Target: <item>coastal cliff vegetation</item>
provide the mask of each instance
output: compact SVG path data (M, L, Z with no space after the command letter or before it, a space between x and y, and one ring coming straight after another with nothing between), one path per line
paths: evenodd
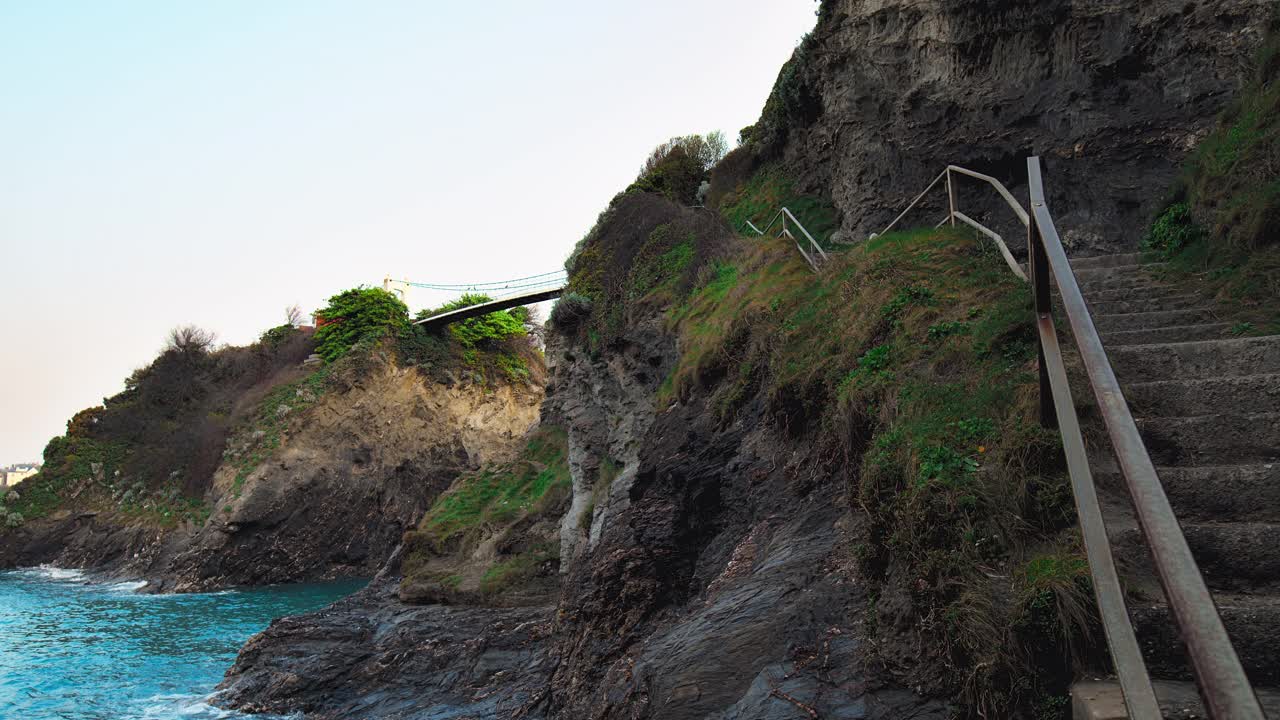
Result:
M536 381L543 370L535 320L525 308L502 311L453 325L443 332L432 332L412 324L408 309L396 296L380 289L359 287L334 295L317 314L324 322L317 330L297 326L297 319L266 331L248 347L217 346L215 334L191 325L173 329L157 359L127 377L123 391L73 416L64 435L53 438L44 449L42 470L5 504L6 522L0 533L72 506L81 512L110 512L122 522L166 529L205 523L215 510L209 495L214 472L225 462L235 466L235 497L249 475L279 448L290 419L330 391L335 374L354 371L373 353L391 353L402 366L416 368L432 381L465 377L481 385ZM437 309L420 313L421 317L489 300L473 294ZM323 362L303 363L314 352Z

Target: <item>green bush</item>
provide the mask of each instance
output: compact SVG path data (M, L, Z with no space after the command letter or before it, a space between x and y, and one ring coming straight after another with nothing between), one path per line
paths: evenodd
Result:
M8 528L16 528L21 527L24 523L24 519L21 513L15 512L7 513L5 523Z
M259 338L259 342L263 345L274 349L283 343L299 331L293 324L284 324L279 326L271 328L263 332Z
M583 295L575 292L565 292L552 308L550 318L553 325L560 330L568 330L574 328L584 319L590 315L592 304L590 299Z
M517 307L507 310L501 310L449 324L449 333L465 348L471 349L478 346L493 347L505 340L514 337L520 337L527 334L525 323L530 319L527 308ZM492 298L483 294L464 294L461 298L447 303L434 310L421 313L419 318L427 318L464 308L491 302Z
M704 137L697 134L673 138L655 148L641 170L636 180L627 190L662 194L675 201L686 205L696 202L701 183L708 178L708 172L725 154L727 144L721 132L715 131Z
M1163 259L1169 259L1203 238L1203 231L1193 218L1190 205L1184 201L1171 206L1157 218L1144 237L1142 243L1143 249L1156 254Z
M378 288L359 287L332 296L329 300L329 305L316 313L326 323L316 331L317 353L327 361L332 362L341 357L359 342L380 338L390 332L398 332L409 326L408 310L404 303L393 294Z

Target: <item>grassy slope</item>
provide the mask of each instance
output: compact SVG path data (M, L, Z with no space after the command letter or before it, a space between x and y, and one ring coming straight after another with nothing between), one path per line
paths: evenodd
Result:
M829 240L832 233L839 229L840 221L838 212L827 199L795 192L793 182L777 168L768 167L757 172L743 184L725 195L719 203L722 213L734 229L747 234L752 234L745 222L750 221L762 230L782 206L787 207L824 248L831 248ZM778 227L770 231L776 235Z
M23 483L20 501L7 503L7 510L19 512L27 521L46 517L72 503L77 508L113 513L124 521L167 530L183 522L203 523L212 511L204 496L230 430L247 419L234 412L241 398L286 375L310 350L312 341L304 332L276 329L254 345L188 353L168 349L150 365L136 371L126 382L126 390L104 401L104 406L83 410L68 422L67 434L51 439L44 451L44 465L39 474Z
M854 552L867 576L900 595L908 578L911 608L869 608L870 627L914 626L923 658L964 682L958 688L970 702L993 710L1038 696L1051 688L1034 687L1035 664L1029 656L1085 633L1090 600L1087 569L1075 541L1071 494L1059 465L1059 438L1035 424L1034 353L1027 288L1010 274L992 247L966 232L928 230L888 235L840 255L816 278L783 241L749 242L700 289L670 311L671 322L681 335L683 355L665 391L685 396L709 379L713 407L727 415L754 392L764 392L781 423L818 440L833 453L831 469L849 479L852 502L872 519L866 539Z
M999 713L1013 704L1059 710L1065 696L1067 646L1089 634L1091 597L1087 571L1073 527L1073 507L1056 435L1036 425L1033 327L1027 287L1010 274L994 248L969 233L943 229L891 234L840 253L815 277L786 240L750 238L714 241L714 252L699 248L707 239L694 236L692 252L645 237L633 263L609 265L607 220L595 248L588 243L571 279L634 291L599 295L579 341L591 346L593 327L614 329L643 304L660 308L682 351L677 366L660 388L656 406L701 395L726 422L752 397L764 395L771 417L797 441L817 444L827 457L818 475L849 484L850 502L870 520L862 544L847 550L882 596L895 599L868 607L869 648L903 646L902 631L919 644L903 675L958 695L973 709ZM761 197L766 181L741 186L735 204L745 208L773 201ZM653 282L655 264L668 273L665 281Z
M558 545L553 538L539 536L530 542L501 543L493 556L477 564L471 554L485 540L509 534L514 527L528 528L543 519L555 520L569 494L571 485L567 461L567 437L563 429L544 426L532 434L516 460L460 476L426 513L416 529L405 534L402 587L435 583L444 589L474 592L490 597L519 586L537 574L543 565L558 558Z
M540 382L545 372L541 350L522 332L494 338L474 332L464 341L455 333L433 334L408 323L407 314L399 326L369 336L332 362L310 371L292 370L310 352L313 341L293 329L274 328L251 346L226 348L189 357L167 352L129 378L127 391L107 400L104 407L85 409L68 423L68 434L52 439L45 450L43 471L24 482L14 500L0 497L0 533L6 531L10 512L20 516L23 522L44 518L73 502L75 507L113 513L126 522L169 530L186 521L201 524L218 508L210 507L206 493L209 477L221 461L236 468L233 492L237 495L248 476L282 446L289 422L331 388L334 371L349 366L357 373L369 354L393 352L401 365L418 368L427 378L439 381L461 371L482 388L509 382ZM246 404L241 399L261 393Z
M1274 29L1257 56L1254 68L1236 100L1224 111L1217 125L1189 159L1179 186L1173 191L1172 204L1155 223L1144 242L1148 250L1170 262L1172 278L1197 281L1216 295L1236 321L1235 334L1280 333L1280 186L1280 35Z

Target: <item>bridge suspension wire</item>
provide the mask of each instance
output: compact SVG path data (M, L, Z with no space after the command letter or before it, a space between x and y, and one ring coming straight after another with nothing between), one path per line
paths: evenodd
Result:
M406 282L410 286L419 288L446 291L477 291L519 289L563 282L566 276L565 271L559 270L525 277L493 282L467 283L432 283Z

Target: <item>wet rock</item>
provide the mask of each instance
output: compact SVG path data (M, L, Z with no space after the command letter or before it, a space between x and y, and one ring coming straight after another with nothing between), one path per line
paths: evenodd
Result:
M548 637L553 617L552 608L505 609L407 605L395 598L398 578L384 576L354 595L318 612L278 619L247 643L217 691L215 704L254 713L305 713L307 718L413 718L417 720L508 717L526 707L525 718L543 718L537 706L554 665Z

